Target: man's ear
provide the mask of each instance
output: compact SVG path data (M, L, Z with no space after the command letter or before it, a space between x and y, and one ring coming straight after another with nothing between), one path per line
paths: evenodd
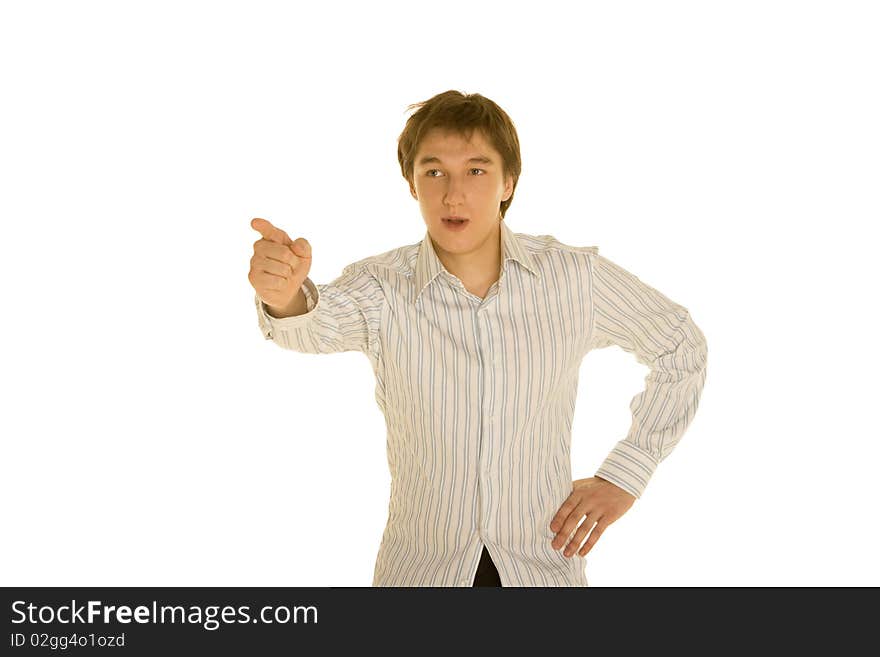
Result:
M418 200L417 194L414 187L413 183L408 181L410 192L414 199Z
M508 176L505 181L504 194L503 192L502 201L508 200L512 194L513 190L513 176Z

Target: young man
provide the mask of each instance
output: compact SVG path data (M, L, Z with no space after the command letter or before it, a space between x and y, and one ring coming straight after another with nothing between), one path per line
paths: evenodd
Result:
M598 247L571 247L551 237L513 233L504 222L521 170L519 143L513 123L503 110L484 96L448 91L416 105L397 143L401 171L428 227L423 241L350 263L332 283L315 285L308 277L312 248L303 237L295 240L263 218L251 222L263 237L255 242L250 274L262 334L284 348L313 354L360 350L368 357L376 375L376 399L387 421L387 452L392 481L388 520L376 561L373 586L586 586L585 557L605 529L625 513L642 493L659 462L671 452L694 417L706 376L707 341L687 310L598 253ZM569 449L579 367L586 352L616 344L650 367L645 389L631 400L632 424L626 437L616 443L593 477L571 481Z

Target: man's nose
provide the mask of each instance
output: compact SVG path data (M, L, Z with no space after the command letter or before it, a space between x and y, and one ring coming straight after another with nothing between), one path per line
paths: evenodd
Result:
M464 192L462 183L454 179L450 178L446 188L445 199L446 204L452 207L461 203L464 199Z

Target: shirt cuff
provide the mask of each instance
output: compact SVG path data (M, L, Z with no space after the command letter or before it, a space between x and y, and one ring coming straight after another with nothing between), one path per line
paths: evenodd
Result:
M275 318L269 314L263 301L255 293L255 300L258 316L258 322L265 339L273 339L274 334L281 330L296 327L311 321L319 304L321 297L313 281L307 277L303 283L302 290L307 302L307 312L299 315L282 318Z
M655 457L625 440L621 440L615 446L597 471L595 475L607 480L633 495L637 498L641 496L650 478L656 469L659 462Z

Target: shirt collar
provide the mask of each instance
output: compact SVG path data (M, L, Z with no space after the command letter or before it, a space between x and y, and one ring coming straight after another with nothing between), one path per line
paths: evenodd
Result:
M415 267L414 281L416 288L416 295L414 301L417 301L425 287L435 279L445 268L437 256L428 232L426 232L425 236L421 242ZM515 260L532 273L535 277L540 278L539 272L533 259L514 232L509 229L505 222L501 219L500 223L501 227L502 270L506 269L506 260Z

